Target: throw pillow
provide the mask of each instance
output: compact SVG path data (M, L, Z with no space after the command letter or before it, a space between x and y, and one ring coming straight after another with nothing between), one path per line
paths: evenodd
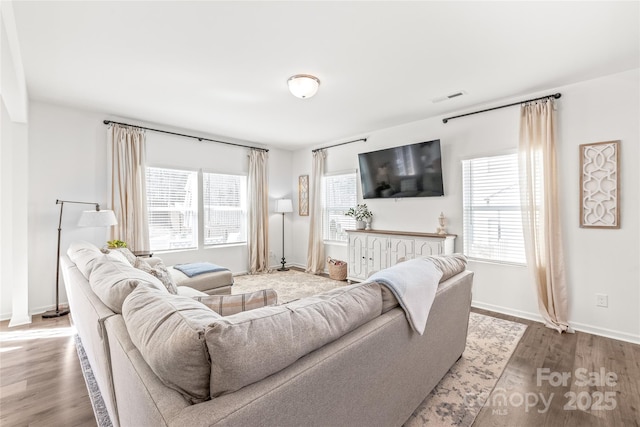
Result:
M275 290L271 289L266 289L258 291L235 295L217 295L197 296L193 298L200 302L222 316L227 316L246 311L277 304L277 294Z
M160 280L170 294L176 295L178 293L177 286L174 281L163 262L159 260L153 267L142 258L135 257L133 265L136 269L137 268L150 274Z
M91 288L104 304L116 313L120 314L122 311L122 305L124 301L134 289L140 286L145 287L152 287L167 294L167 290L159 280L153 276L132 266L126 261L108 254L102 255L95 260L93 268L89 277L89 283Z

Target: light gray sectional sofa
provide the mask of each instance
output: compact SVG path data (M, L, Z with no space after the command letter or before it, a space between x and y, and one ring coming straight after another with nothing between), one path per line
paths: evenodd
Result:
M465 347L470 306L473 272L463 270L439 283L423 336L413 331L391 293L378 283L355 284L283 305L263 307L224 317L192 298L203 293L186 291L181 295L170 294L154 277L135 270L132 266L85 243L74 243L60 261L73 319L114 425L127 426L401 426L461 355Z

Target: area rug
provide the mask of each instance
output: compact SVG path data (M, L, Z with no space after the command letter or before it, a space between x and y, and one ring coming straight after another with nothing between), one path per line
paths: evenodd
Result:
M456 426L461 427L471 426L497 382L526 329L526 325L471 312L466 346L462 356L454 365L429 395L414 412L404 425L406 427Z
M99 427L111 427L113 426L97 383L93 373L85 351L81 341L78 335L74 335L75 343L83 374L96 420Z
M251 274L243 275L234 277L234 284L232 287L232 294L240 294L265 289L275 289L278 295L278 303L282 304L297 299L302 298L347 285L347 281L338 281L322 276L310 274L291 269L288 271L274 271L269 273Z

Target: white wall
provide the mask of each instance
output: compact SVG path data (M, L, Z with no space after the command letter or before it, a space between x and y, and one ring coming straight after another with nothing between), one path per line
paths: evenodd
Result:
M32 102L29 117L28 203L29 283L29 308L31 313L39 313L55 306L55 282L57 227L60 206L55 204L56 199L97 202L108 208L107 177L107 127L102 123L105 118L141 125L145 124L115 117L39 102ZM210 171L246 173L248 162L246 149L147 132L148 161L152 166L189 166L195 164ZM211 249L160 254L168 264L192 261L209 261L228 266L234 273L247 271L247 249L245 245L221 249ZM81 212L88 207L81 205L65 204L63 217L61 247L64 253L72 240L83 239L102 247L108 238L107 229L80 228L76 225ZM279 150L269 150L269 162L270 200L290 195L291 153ZM273 213L270 217L270 245L278 255L281 245L281 217ZM10 314L3 304L0 318L7 318ZM66 302L66 295L61 280L61 302ZM165 129L189 134L191 131L161 127ZM203 133L203 137L217 138ZM287 243L289 252L292 244ZM274 256L273 263L278 264Z
M29 264L29 305L31 313L38 313L55 307L55 289L57 234L60 205L56 205L56 199L99 203L103 207L107 208L106 132L102 123L103 115L55 106L32 101L29 119L29 214L28 218ZM65 204L62 224L61 253L65 252L70 242L80 239L90 241L102 246L107 236L107 228L80 228L77 224L81 211L92 208L86 205ZM63 281L60 277L60 302L66 302Z
M558 102L558 158L561 174L560 195L570 300L570 321L577 329L640 343L639 237L640 214L638 204L639 160L640 72L635 70L533 94L530 98L560 91L564 95ZM374 229L426 232L436 232L438 214L443 211L448 220L448 232L458 235L455 251L462 252L462 233L461 160L472 157L515 151L518 143L519 108L513 107L453 120L444 125L439 117L372 132L366 141L329 149L325 173L357 168L357 153L434 139L441 139L445 193L445 197L390 200L382 199L366 201L374 214L373 225ZM581 229L578 222L579 190L578 148L579 144L621 139L622 228L618 230ZM527 268L470 261L469 268L475 272L473 301L475 306L538 320L536 296ZM296 213L293 228L295 233L293 262L303 267L306 263L308 236L308 217L299 217ZM293 156L293 174L296 181L298 175L311 174L311 150L297 150ZM347 257L346 246L332 245L326 247L328 255L343 259ZM609 308L595 307L595 292L609 295ZM504 103L513 102L530 97L526 95Z
M3 318L11 317L10 327L31 322L29 314L27 265L28 261L27 232L28 140L27 114L29 105L11 2L0 2L0 167L0 253L0 313L7 313Z

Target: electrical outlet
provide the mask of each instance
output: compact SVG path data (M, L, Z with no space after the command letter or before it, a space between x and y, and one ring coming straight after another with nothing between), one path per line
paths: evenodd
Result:
M608 295L604 294L596 294L596 306L601 307L608 307Z

